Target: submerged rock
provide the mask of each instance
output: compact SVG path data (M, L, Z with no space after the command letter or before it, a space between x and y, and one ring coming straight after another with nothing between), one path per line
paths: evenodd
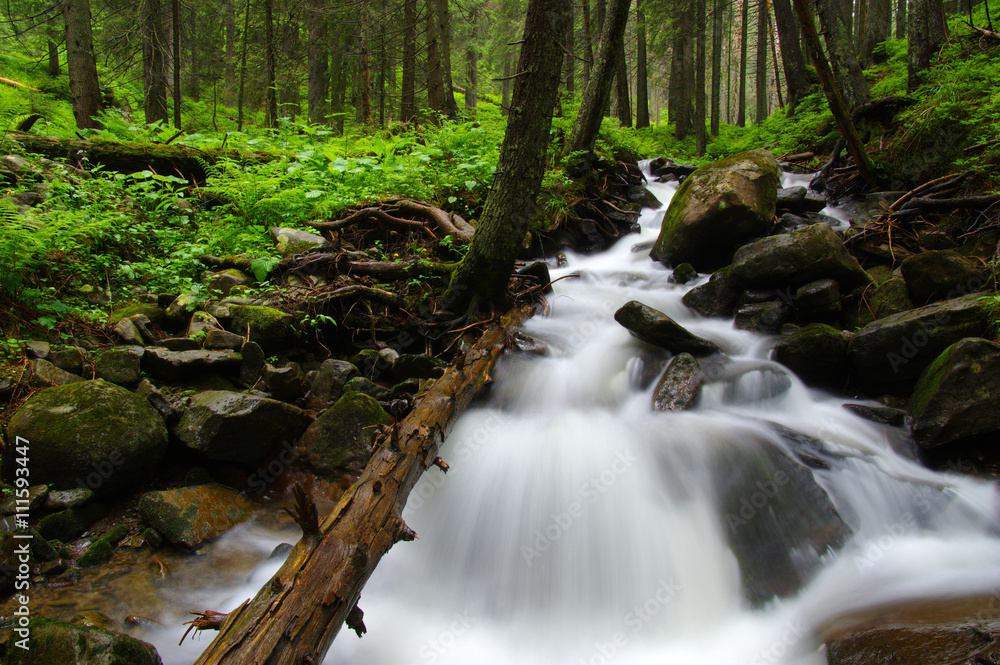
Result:
M615 312L615 320L624 327L634 336L642 341L662 348L674 353L689 353L694 356L702 356L720 352L719 348L714 342L695 336L677 323L667 315L637 301L630 301Z
M702 272L718 269L728 263L737 247L750 240L766 234L771 227L775 211L776 193L779 181L779 168L774 156L764 150L753 150L727 158L701 168L687 177L672 199L664 218L659 236L649 256L655 260L670 264L689 263Z

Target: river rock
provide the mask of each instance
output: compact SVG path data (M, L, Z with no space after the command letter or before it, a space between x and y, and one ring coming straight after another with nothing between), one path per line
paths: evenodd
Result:
M852 378L861 386L874 390L909 392L924 369L949 346L967 337L982 337L989 330L989 317L978 295L971 295L936 303L874 321L857 332L849 341L848 356Z
M11 491L0 503L0 512L7 516L18 512L18 506L25 508L31 513L33 513L46 503L50 490L47 485L37 485L21 489L22 492L27 489L27 495L17 495ZM27 499L27 503L24 503L24 499Z
M188 337L194 337L199 335L199 333L203 334L210 330L217 330L221 329L221 325L212 315L205 311L197 311L192 314L185 334Z
M264 381L273 398L282 401L292 403L305 396L309 389L309 386L304 373L298 363L290 362L282 367L275 367L269 364L265 366L263 374Z
M343 393L356 392L361 393L369 396L378 401L387 401L391 396L391 389L382 386L365 377L359 376L348 380L343 389Z
M677 411L689 409L696 401L705 380L705 376L699 363L695 357L687 353L682 353L672 358L666 367L654 391L652 403L653 411Z
M286 257L302 251L324 246L327 242L322 236L302 230L282 227L272 227L268 232L275 245L275 249L281 256Z
M263 350L257 343L248 341L243 344L240 348L240 352L242 359L239 371L239 376L240 380L249 385L254 384L260 376L266 363L266 359Z
M910 663L924 665L974 665L1000 662L1000 621L984 620L943 623L915 622L911 624L896 623L861 629L829 641L826 646L828 665L869 665L897 663Z
M328 359L321 364L317 374L311 384L306 406L311 409L325 409L339 398L347 381L359 375L358 369L352 364L344 360Z
M843 334L829 325L815 323L800 328L777 343L774 348L774 359L791 370L807 384L836 389L842 388L847 378L847 341Z
M239 373L242 361L240 353L229 350L206 350L170 351L161 347L148 347L142 359L143 368L151 374L166 381L177 382L208 372L235 374Z
M742 305L736 312L733 327L739 330L753 331L765 334L778 334L784 325L791 322L794 318L792 309L786 303L778 301L768 301L766 302L753 302Z
M872 294L871 303L871 309L875 319L881 319L902 312L912 310L914 306L910 299L906 282L900 278L890 278L879 285Z
M694 288L684 295L682 299L682 303L704 317L728 317L732 315L738 305L740 294L729 287L729 275L730 269L727 267L713 273L708 282Z
M245 339L239 335L225 330L217 329L209 329L206 332L203 344L203 348L212 350L239 349L244 345Z
M205 542L224 533L236 525L250 518L253 513L253 505L237 492L227 487L215 484L206 484L197 486L161 491L148 492L141 497L139 504L139 512L145 522L172 543L193 549Z
M110 322L114 325L124 318L131 317L135 315L142 315L146 317L150 323L158 327L162 326L166 317L164 310L155 304L147 303L133 303L114 310L110 318Z
M162 665L162 661L153 645L124 634L110 631L96 627L82 626L36 617L31 618L28 627L30 634L30 649L22 649L17 646L18 634L11 630L5 630L0 638L0 652L4 665Z
M229 326L229 330L238 334L245 334L249 328L249 340L255 342L266 352L277 351L294 345L296 339L295 320L292 315L270 307L250 305L230 305L231 320Z
M770 230L775 212L775 200L779 179L779 167L773 155L763 150L753 150L736 155L702 167L687 177L673 198L665 214L660 233L650 255L654 260L674 265L687 262L703 273L728 265L735 249L747 241L764 235Z
M45 383L56 386L63 386L78 382L85 381L83 377L71 373L60 369L49 361L44 359L38 359L33 362L34 373L37 378Z
M361 472L371 455L373 442L377 435L376 426L391 424L392 419L372 397L356 392L346 392L332 407L322 413L300 438L299 447L303 450L305 458L316 473L328 477L336 477L345 472Z
M849 254L842 240L832 228L825 224L815 224L792 232L773 236L752 242L738 249L734 257L730 277L733 286L744 289L763 288L787 289L796 287L821 279L835 279L845 291L870 284L871 279L853 256Z
M201 347L197 340L184 336L186 337L169 337L161 339L157 342L157 346L162 347L170 351L188 351L199 350Z
M100 354L95 361L94 370L96 377L129 389L134 389L141 380L141 361L144 354L144 348L140 346L127 346L109 349Z
M75 374L80 375L84 374L89 356L88 352L79 346L67 346L61 348L52 350L48 356L47 359L60 369Z
M392 375L398 381L403 381L409 379L426 379L439 377L449 364L427 354L400 354L398 359L392 365Z
M715 343L692 334L664 313L633 300L622 306L614 315L616 321L628 330L634 336L642 341L667 350L673 353L689 353L694 356L703 356L721 352Z
M668 280L672 283L685 284L697 278L699 273L688 263L682 263L676 266L675 266Z
M909 402L910 413L913 417L912 429L914 437L922 448L930 448L967 437L1000 431L1000 344L978 338L966 338L950 346L928 366L919 379Z
M718 457L718 470L713 476L716 480L726 535L739 566L745 595L752 605L761 606L774 598L791 596L807 583L820 568L822 555L845 544L851 531L841 517L828 494L816 480L811 469L797 459L792 458L776 443L770 441L748 442L737 450L722 450Z
M795 291L794 306L799 319L804 322L831 322L840 320L842 312L840 297L840 289L838 283L831 279L823 279L805 284Z
M94 495L93 491L87 488L77 488L77 489L48 492L45 507L47 511L57 511L72 508L77 508L83 506L93 499Z
M93 523L107 515L108 511L107 507L101 504L93 503L88 503L80 507L65 509L43 517L38 524L38 532L47 540L57 540L67 543L84 533Z
M9 441L21 436L30 442L31 480L52 485L57 490L88 487L99 495L114 493L140 482L158 465L167 448L167 433L163 422L154 408L144 399L118 386L102 380L93 380L43 390L30 397L13 416L8 429ZM4 477L13 478L14 456L3 455Z
M976 263L952 250L931 250L916 254L903 261L900 268L909 291L910 298L914 304L922 305L979 290L986 282Z
M223 297L227 297L235 287L241 287L249 285L252 282L250 278L240 270L233 268L207 273L204 278L204 282L207 288L211 291L219 293Z
M310 424L311 418L301 409L277 400L236 392L217 390L200 393L191 398L188 408L172 431L186 445L212 459L247 464L257 463L284 441L297 439Z

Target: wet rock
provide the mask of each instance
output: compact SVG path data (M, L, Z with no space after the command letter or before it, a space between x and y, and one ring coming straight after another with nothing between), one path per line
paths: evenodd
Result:
M246 340L240 335L225 330L217 329L211 329L206 331L203 346L204 349L219 350L230 349L235 350L241 348Z
M781 211L789 212L795 212L803 210L803 205L807 192L807 188L803 186L796 186L788 188L778 188L776 196L776 209L780 215Z
M36 359L33 364L34 373L37 378L45 383L56 386L63 386L78 382L84 381L83 377L67 372L58 368L46 359Z
M179 381L208 372L231 374L239 373L242 361L240 353L229 350L206 350L170 351L161 347L148 347L142 361L143 368L152 375L166 381L174 382Z
M270 307L249 305L233 305L229 307L232 316L229 326L230 331L239 334L243 334L249 329L249 339L257 344L266 352L275 351L293 346L296 339L295 320L292 315Z
M197 350L201 348L197 340L186 337L169 337L159 341L156 345L171 351L176 351L176 352Z
M27 509L29 513L33 513L45 504L50 491L48 485L37 485L21 489L20 491L28 490L26 496L17 494L12 492L5 497L0 505L0 512L7 516L18 512L18 506L21 506L21 510ZM26 498L28 503L23 503Z
M932 250L916 254L903 261L900 267L909 292L910 298L914 304L921 305L979 290L987 281L981 274L976 263L952 250Z
M681 353L673 358L666 367L654 391L652 403L653 411L678 411L688 409L696 402L705 378L700 365L695 357L687 353Z
M792 596L812 578L821 566L821 556L845 544L851 532L809 467L785 453L782 447L769 441L751 442L736 449L725 451L719 454L718 472L714 474L725 524L725 533L739 566L745 595L752 605L760 606L776 597Z
M114 493L143 481L146 475L156 467L167 449L167 431L159 415L146 400L118 386L102 380L93 380L44 390L34 395L22 405L10 422L7 434L12 438L19 436L31 441L32 480L52 485L56 490L88 487L99 495ZM4 477L13 478L13 458L4 455Z
M874 406L868 405L847 403L842 407L860 417L875 423L895 427L902 427L905 423L908 413L904 410L886 406Z
M828 325L815 323L803 327L778 341L774 348L774 359L791 370L808 385L814 385L834 389L842 388L847 378L847 341L843 333Z
M0 653L5 654L4 665L161 665L162 662L153 645L123 634L95 627L81 626L34 617L30 621L28 628L30 632L30 649L26 650L19 648L16 643L19 638L14 631L5 631L0 639Z
M352 364L344 360L328 359L321 364L315 379L311 383L307 406L312 409L325 409L339 398L347 381L359 375L358 369Z
M302 230L282 227L273 227L268 231L277 251L283 258L297 253L326 245L326 240L322 236Z
M152 383L145 379L143 379L136 388L135 392L137 395L146 399L160 415L168 425L173 423L177 416L177 412L172 404Z
M309 386L304 373L298 363L290 362L280 368L267 364L264 369L263 378L268 390L274 398L281 401L293 403L297 400L305 396L309 389Z
M675 179L684 176L688 176L698 169L696 165L679 163L661 156L651 160L649 165L650 173L655 176L660 177L673 176Z
M49 492L46 501L45 508L49 511L57 511L72 508L77 508L83 506L93 499L94 495L93 491L87 488L77 488L75 489Z
M149 492L140 497L139 512L145 522L172 543L194 549L206 541L218 536L251 517L253 513L253 505L237 492L221 485L208 484L192 487L186 487L170 490Z
M767 334L778 334L784 325L793 321L793 313L791 308L783 302L773 301L768 302L748 303L738 308L734 321L734 329L752 331Z
M968 437L997 432L1000 428L1000 344L977 338L968 338L951 345L928 366L919 379L909 401L909 408L913 418L912 429L914 437L920 446L927 449Z
M725 268L712 274L709 281L691 290L683 296L682 301L685 305L701 315L707 317L730 317L738 306L739 294L729 287L729 268Z
M835 279L845 291L870 284L872 280L848 251L835 231L825 224L816 224L788 233L761 239L740 247L734 256L730 278L733 285L743 289L760 288L794 288L821 279Z
M836 281L831 279L824 279L805 284L795 292L794 303L797 314L802 321L809 322L831 322L839 320L842 312L840 297L840 288Z
M827 207L828 203L825 196L821 193L808 190L801 204L803 209L807 212L811 212L818 213Z
M528 334L519 331L514 333L514 347L517 351L531 355L544 356L549 353L549 348L546 343Z
M70 619L69 623L79 626L101 628L105 630L112 630L115 626L114 621L109 617L103 613L92 610L85 610L76 614Z
M239 379L250 386L257 381L261 374L266 363L266 359L262 348L257 343L248 341L244 343L240 350L242 359L239 370Z
M669 276L669 281L675 283L684 284L697 278L699 273L688 263L681 263L674 268L670 277Z
M722 396L725 404L742 405L751 404L781 397L786 394L793 384L787 371L779 364L767 361L750 361L731 365L712 374L712 382L724 384Z
M518 270L517 274L531 279L535 285L543 287L543 293L549 293L552 291L551 284L551 278L548 266L544 261L535 261Z
M315 472L326 477L335 478L345 472L358 472L363 469L371 454L373 444L377 435L376 426L391 424L392 420L375 399L367 395L355 392L347 392L331 407L322 413L303 435L299 441L299 447L303 450L305 458Z
M425 354L401 354L398 359L392 366L392 374L397 381L414 378L419 379L435 378L440 376L448 364L432 356Z
M976 665L1000 662L1000 621L970 621L969 622L892 624L863 629L829 641L826 646L827 658L830 665L872 665L896 663L918 663L922 665Z
M872 294L871 307L875 319L881 319L902 312L912 310L914 306L910 299L908 289L904 280L900 278L890 278L879 285Z
M110 560L119 542L128 535L128 527L120 524L113 527L89 546L86 551L77 558L76 565L81 568L94 567Z
M343 390L344 394L351 392L358 392L369 396L378 401L387 401L391 396L391 389L382 386L364 377L354 377L345 384Z
M108 509L102 504L90 503L80 507L63 510L44 517L38 522L38 532L47 540L56 540L66 543L70 542L83 533L95 522L107 515Z
M652 192L642 185L636 185L629 188L626 193L626 197L630 202L639 204L642 208L659 208L663 206L659 200Z
M637 301L630 301L615 312L615 320L624 327L634 336L642 341L667 350L676 354L685 352L697 357L720 352L719 348L714 342L695 336L677 323L667 315Z
M699 169L687 178L674 196L666 212L657 241L650 255L654 260L674 265L687 262L700 271L711 271L728 264L736 248L747 241L764 235L769 231L774 217L779 168L773 155L763 150L753 150L724 159Z
M144 354L144 348L140 346L129 346L109 349L100 354L95 361L94 371L97 378L131 389L135 388L141 380L141 361Z
M211 459L248 464L257 463L284 441L297 439L311 422L311 418L301 409L277 400L228 391L210 391L197 394L191 398L188 408L172 431L187 446L202 453Z
M192 314L185 335L193 338L205 333L210 330L221 330L221 326L217 320L210 314L204 311L197 311Z
M238 269L225 269L216 272L206 273L204 280L206 286L210 291L218 293L223 297L227 297L235 287L245 287L251 283L252 279Z
M848 354L852 378L862 386L876 391L910 392L916 380L927 366L949 346L967 337L981 337L988 332L989 318L978 295L972 295L932 304L877 320L865 326L852 337L849 343Z

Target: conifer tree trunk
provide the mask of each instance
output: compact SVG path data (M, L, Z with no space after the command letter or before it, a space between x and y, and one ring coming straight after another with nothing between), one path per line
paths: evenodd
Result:
M851 22L849 15L844 15L840 0L817 0L820 23L823 29L827 52L834 77L849 109L853 109L869 100L868 86L853 47L852 32L850 28Z
M326 123L328 111L328 100L330 87L327 19L323 0L311 0L307 6L308 42L307 65L308 74L307 85L307 101L309 122L315 124Z
M767 43L768 39L767 22L767 3L763 0L758 0L758 8L756 26L757 30L756 41L756 69L755 73L756 85L755 124L762 124L768 115L767 64Z
M234 106L236 98L236 46L237 42L236 33L236 0L225 0L225 48L224 57L225 79L223 99L226 106Z
M594 62L593 34L591 27L589 0L582 0L582 7L584 31L585 43L585 60L583 73L584 81L584 86L589 83Z
M508 50L504 57L504 69L502 85L501 112L504 116L509 115L511 100L512 78L511 61L512 57Z
M637 42L636 83L636 129L649 127L650 123L649 118L648 86L647 59L646 26L645 13L642 8L642 0L636 0L637 16L636 24Z
M355 80L357 97L356 119L360 124L371 124L372 116L371 93L370 48L371 48L370 21L370 14L365 7L361 12L361 27L358 41L359 45L358 74Z
M458 110L454 95L451 62L451 25L448 0L431 0L436 24L436 31L439 47L440 66L442 90L442 106L441 110L448 118L453 120L457 118Z
M187 31L188 47L190 62L190 72L188 78L188 94L191 99L196 102L200 100L200 65L197 25L198 16L196 11L192 9Z
M53 13L46 21L47 50L48 54L48 61L47 72L50 77L56 77L60 75L60 67L56 21L56 17Z
M781 58L785 75L788 98L788 111L789 115L793 114L799 100L809 93L810 87L806 74L806 63L801 49L800 34L797 21L792 9L790 0L774 0L773 4L778 37L781 48Z
M469 41L466 47L466 81L465 108L470 114L474 115L477 108L478 78L478 55L479 21L480 6L474 5L470 10L469 19L471 30Z
M746 78L748 47L747 45L749 33L748 29L749 15L749 0L740 0L741 4L741 26L740 49L739 86L738 111L737 125L744 128L746 124Z
M906 37L907 15L907 0L897 0L896 5L895 30L895 39L903 39Z
M467 254L454 274L446 298L460 304L498 305L504 303L504 294L515 260L529 223L536 217L536 201L544 171L552 113L558 94L563 62L562 41L568 25L570 0L530 0L527 14L517 72L524 72L515 80L511 110L494 180L481 217Z
M632 127L631 109L627 59L623 42L617 54L616 74L615 78L616 82L615 103L616 114L620 122L623 127Z
M173 67L173 84L174 128L181 128L181 106L182 100L181 77L181 61L180 38L181 27L180 22L180 0L172 0L171 5L172 39Z
M97 76L96 60L94 54L90 4L89 0L63 0L63 14L66 30L67 66L73 103L74 116L78 128L102 128L102 124L95 118L103 108L103 102Z
M145 28L143 32L143 61L145 97L144 106L145 123L167 122L169 115L167 100L166 55L165 33L162 22L163 16L160 0L145 0L143 11Z
M571 96L575 89L575 75L576 63L575 40L575 19L573 10L573 6L571 3L570 12L569 25L567 29L564 43L566 52L563 76L565 91Z
M695 106L694 123L696 146L696 154L700 156L704 155L707 147L706 123L705 84L706 66L706 0L696 0L695 19L697 34L697 51L695 69L696 74L695 89Z
M273 0L264 0L265 18L265 48L267 92L267 117L266 124L270 127L277 127L278 117L276 59L276 47L274 33L273 6Z
M611 0L606 19L603 23L599 48L589 82L584 91L581 105L574 123L572 132L564 150L564 156L575 151L588 151L593 149L605 110L610 99L611 89L614 82L617 62L615 56L624 46L624 33L627 22L630 0Z
M888 39L890 35L892 0L867 0L867 18L863 31L864 37L861 52L863 65L867 67L880 62L885 62L885 53L877 54L877 45Z
M723 0L715 0L713 4L712 17L713 32L712 49L711 114L710 130L713 137L719 135L721 116L721 98L723 34L723 17L724 7Z
M402 73L400 107L400 120L406 124L415 120L416 112L415 87L416 71L416 58L417 40L416 36L417 6L416 0L404 0L404 22L402 64Z
M346 63L344 39L339 30L334 30L336 37L333 41L333 46L331 50L331 124L335 135L340 136L344 134L348 79L348 75Z
M241 51L241 58L237 99L238 111L238 131L242 131L244 118L244 103L246 75L247 50L249 42L249 36L250 14L251 5L250 0L246 0L243 36Z
M427 64L426 68L428 104L431 109L439 113L444 113L444 87L442 67L440 53L440 41L438 37L436 16L434 8L434 0L426 0L426 36Z
M930 9L929 0L911 0L909 7L908 22L908 81L908 90L912 91L922 83L930 67L931 49L929 30Z

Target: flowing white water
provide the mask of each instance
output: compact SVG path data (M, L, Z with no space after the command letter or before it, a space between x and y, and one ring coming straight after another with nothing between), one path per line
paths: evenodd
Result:
M707 320L692 314L680 300L689 287L669 283L669 271L630 247L655 238L664 211L643 211L641 236L627 237L610 250L595 256L569 255L569 267L552 271L554 277L579 274L556 282L549 316L535 316L525 331L548 346L546 356L510 355L496 367L490 399L465 413L441 449L452 471L428 470L412 494L403 517L420 539L391 549L360 598L369 634L360 639L343 629L325 662L357 665L474 664L492 665L694 663L700 665L825 664L818 632L831 620L853 610L920 598L988 594L1000 588L1000 541L995 532L998 505L994 485L964 477L932 472L893 453L888 443L901 433L865 421L841 407L845 400L808 388L768 358L773 338L732 329L731 320ZM696 334L717 342L727 356L711 363L713 380L693 409L682 413L653 413L650 381L667 355L636 340L612 319L616 309L634 298L670 315ZM844 518L849 535L840 549L817 551L796 534L815 494L788 497L789 480L767 455L801 459L804 444L815 464L806 475ZM733 542L761 548L764 563L775 544L790 551L787 560L810 580L799 590L754 610L746 600ZM173 634L156 640L166 663L190 663L205 641L181 651L163 644L177 639ZM211 607L229 610L257 589L259 576ZM773 423L810 437L805 444L780 434ZM665 204L676 188L652 183L650 187Z

